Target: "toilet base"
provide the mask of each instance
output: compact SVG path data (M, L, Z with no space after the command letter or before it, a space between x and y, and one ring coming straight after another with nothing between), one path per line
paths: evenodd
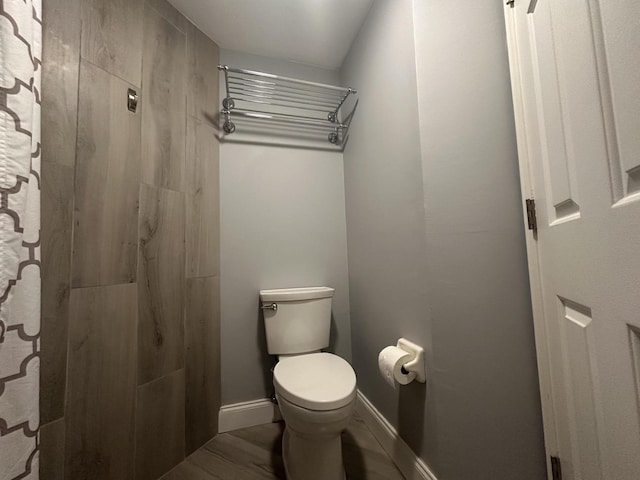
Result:
M343 465L342 456L342 443L340 434L334 435L324 435L311 437L297 433L286 427L283 436L283 458L286 476L288 480L347 480Z

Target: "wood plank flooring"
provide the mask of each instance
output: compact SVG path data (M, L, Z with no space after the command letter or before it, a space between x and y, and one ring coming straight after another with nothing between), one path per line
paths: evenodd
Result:
M281 442L284 423L273 423L240 430L219 435L198 450L160 480L285 480L282 458ZM354 416L349 426L342 436L345 469L348 480L403 480L404 478L361 419Z

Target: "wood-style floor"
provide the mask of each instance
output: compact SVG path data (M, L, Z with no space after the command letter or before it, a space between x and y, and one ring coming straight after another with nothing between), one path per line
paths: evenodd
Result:
M166 475L160 480L246 480L285 479L281 453L281 442L284 425L280 423L272 423L218 435ZM346 431L342 434L344 463L348 480L405 480L402 475L360 418L354 417Z

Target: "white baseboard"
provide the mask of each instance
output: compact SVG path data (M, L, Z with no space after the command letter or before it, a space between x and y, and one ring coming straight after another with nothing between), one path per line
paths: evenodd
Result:
M358 389L357 395L356 412L364 421L383 448L396 465L407 480L438 480L432 472L423 460L417 456L398 434L396 430Z
M222 406L219 412L219 425L218 432L222 433L239 429L275 422L281 420L281 416L278 406L269 399L262 399L252 401Z

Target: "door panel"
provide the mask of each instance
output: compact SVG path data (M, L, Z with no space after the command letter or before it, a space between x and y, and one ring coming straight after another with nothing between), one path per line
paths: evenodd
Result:
M534 13L527 13L529 2L516 0L514 8L506 7L506 13L521 170L525 196L533 195L538 205L538 232L528 238L529 263L532 268L532 288L548 453L560 457L565 480L637 480L640 476L640 211L640 119L640 1L626 0L613 2L601 0L538 0Z
M539 132L540 136L541 158L543 168L545 189L549 193L547 206L549 219L554 223L580 218L580 211L577 199L577 190L575 170L575 150L570 130L570 120L567 107L562 101L568 97L560 91L564 84L560 80L560 73L557 65L552 22L549 10L544 4L536 17L530 17L530 36L532 48L533 78Z
M615 2L598 0L589 0L595 37L594 42L602 86L603 105L607 122L607 132L612 168L612 185L615 202L640 194L640 92L638 53L640 49L640 3L635 0L619 0Z
M560 307L559 325L561 338L561 357L563 368L563 375L567 380L564 386L568 405L568 425L571 430L570 437L577 440L572 444L571 461L564 470L571 468L575 470L574 477L593 480L602 478L599 426L600 420L598 399L593 393L599 390L596 369L593 320L591 310L565 299L559 299Z

